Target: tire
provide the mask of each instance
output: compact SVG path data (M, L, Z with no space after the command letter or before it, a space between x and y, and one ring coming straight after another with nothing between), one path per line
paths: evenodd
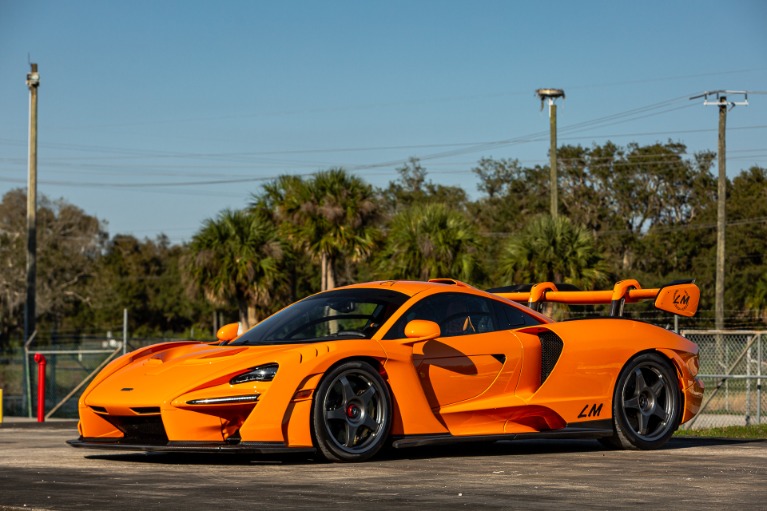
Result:
M676 371L666 358L656 353L644 353L630 360L622 370L617 381L613 397L613 416L614 436L600 439L601 444L614 448L647 450L660 448L667 442L677 428L681 419L682 399Z
M312 431L316 447L327 460L339 462L354 462L367 460L379 452L387 441L391 425L392 403L388 386L378 372L370 364L360 361L350 361L335 367L324 376L315 394L312 415Z

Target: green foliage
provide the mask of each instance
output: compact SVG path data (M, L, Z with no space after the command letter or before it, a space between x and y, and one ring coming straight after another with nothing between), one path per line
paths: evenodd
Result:
M42 195L39 199L37 211L37 264L36 295L37 331L42 332L83 328L90 320L88 306L93 303L93 288L91 284L99 257L107 238L100 221L63 200L53 201ZM26 206L26 192L17 188L7 193L0 203L0 264L4 270L0 274L0 350L8 346L13 337L20 338L23 325L23 311L26 298L26 249L27 245Z
M420 161L414 157L397 170L397 178L379 191L343 169L330 169L308 178L281 176L255 192L249 208L223 211L217 218L206 220L188 245L172 245L164 235L150 241L119 234L109 239L100 221L67 202L41 198L38 210L38 267L37 296L38 330L49 335L66 330L110 331L120 329L123 309L128 309L131 335L182 334L191 330L208 331L214 311L251 323L302 297L336 285L374 279L452 277L485 287L537 281L567 282L586 289L634 277L646 287L657 286L679 278L696 278L701 290L701 323L713 307L716 241L716 180L712 172L715 154L708 152L687 156L685 145L672 141L645 146L605 144L590 147L566 146L558 147L560 214L556 220L549 219L549 170L546 166L524 167L518 160L482 158L471 171L479 179L479 197L470 201L464 189L432 182ZM727 186L726 303L727 326L764 327L767 309L767 169L753 167L737 175ZM0 350L20 341L25 294L26 198L24 190L12 190L0 201Z
M602 146L595 146L590 149L580 147L566 146L558 150L561 161L561 196L563 214L600 236L600 243L611 256L612 271L618 274L627 275L641 268L646 256L642 251L645 235L657 226L666 228L687 224L697 217L711 199L716 187L710 172L713 156L709 153L697 155L694 161L684 160L685 145L672 142L642 146L631 144L624 149L608 142Z
M554 218L544 214L531 221L519 235L509 240L502 254L500 269L507 282L549 282L573 284L584 289L589 289L606 280L606 272L593 235L583 228L572 223L568 218L560 216Z
M761 440L767 439L767 424L756 424L747 426L733 426L699 429L690 430L686 429L680 429L675 432L673 436L684 437L713 438L744 439Z
M25 272L26 268L25 252L26 248L26 224L25 220L26 202L26 196L22 190L13 190L5 195L0 206L0 264L4 270L0 274L0 344L7 345L10 341L11 334L19 332L22 327L22 321L23 310L26 294L25 290L26 282Z
M483 157L472 171L480 180L478 188L484 195L469 206L471 213L487 233L504 233L525 223L526 219L548 210L549 204L549 181L548 170L540 167L530 168L523 168L517 160L494 160Z
M284 176L267 185L263 196L256 196L252 206L254 210L275 219L280 233L290 244L294 250L304 252L316 263L320 263L321 291L335 287L337 267L342 256L348 262L357 263L368 258L376 245L377 232L373 224L377 217L378 211L371 186L342 169L333 169L317 173L311 180L305 181L299 178Z
M752 167L734 178L728 189L726 218L727 220L725 277L726 281L725 296L725 310L732 311L726 314L732 317L745 306L750 308L756 313L764 313L763 307L759 307L760 280L767 274L767 168ZM716 249L714 244L711 251Z
M99 260L93 283L93 299L91 308L94 322L102 330L120 330L124 308L128 311L130 333L134 336L152 336L184 332L192 327L203 318L209 317L210 308L203 302L191 300L184 292L180 262L184 247L171 245L166 236L159 236L155 241L147 239L141 241L130 235L116 235L109 243Z
M283 277L279 264L284 254L274 226L259 216L243 210L225 210L215 220L209 219L191 241L188 253L184 261L189 287L192 293L201 292L216 305L235 303L239 311L241 322L246 326L256 323L270 306L272 288Z
M751 293L746 300L746 306L755 312L764 320L767 315L767 272L764 272L755 285Z
M427 171L421 164L419 158L410 158L408 162L396 170L400 177L396 180L389 183L388 187L380 192L385 210L390 216L400 211L416 205L432 202L449 204L458 209L464 208L467 203L466 191L459 187L436 184L427 179Z
M464 213L451 208L444 204L435 202L413 206L400 212L392 219L385 245L378 263L382 278L397 278L426 280L430 278L453 277L470 282L476 273L479 254L479 239L476 229Z

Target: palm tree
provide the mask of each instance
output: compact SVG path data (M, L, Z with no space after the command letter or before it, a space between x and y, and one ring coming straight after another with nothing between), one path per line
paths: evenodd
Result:
M336 264L340 257L345 257L351 262L358 262L368 257L374 248L376 234L373 224L377 214L372 187L359 178L352 176L343 169L333 169L316 174L309 182L299 178L284 176L265 188L263 205L271 204L280 229L295 246L309 254L312 259L320 264L321 274L321 291L336 287Z
M262 187L262 193L252 194L251 211L263 218L268 219L279 226L281 213L288 201L294 201L295 198L304 194L303 188L307 185L300 176L286 175L282 175L273 181L265 183Z
M468 281L473 277L477 263L478 235L475 227L463 213L452 209L442 203L431 203L413 206L398 213L392 220L379 267L382 274L389 278L407 278L424 280L437 277L453 277Z
M755 311L758 315L763 317L767 316L767 273L763 273L757 281L754 287L753 293L746 299L746 306Z
M527 225L519 236L511 238L502 251L500 269L503 276L511 282L542 282L547 281L573 284L585 288L589 288L605 279L605 266L597 249L594 238L586 229L574 224L566 217L560 216L556 218L546 215L534 219Z
M264 219L242 210L225 210L215 219L207 219L202 228L193 238L189 246L185 264L190 286L193 290L202 290L207 298L217 303L236 302L239 312L240 321L246 329L256 323L260 314L268 308L272 289L280 278L279 263L282 258L282 247L276 235L275 227Z

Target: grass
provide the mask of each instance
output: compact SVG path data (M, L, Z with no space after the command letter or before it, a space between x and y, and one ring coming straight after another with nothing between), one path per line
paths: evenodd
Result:
M675 436L684 437L726 438L739 439L767 439L767 424L756 424L748 426L734 426L711 428L695 430L687 430L681 429L676 431Z

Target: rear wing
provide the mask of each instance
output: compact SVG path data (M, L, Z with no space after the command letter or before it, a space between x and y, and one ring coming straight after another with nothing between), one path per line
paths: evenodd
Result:
M629 279L617 282L612 290L581 291L571 290L572 286L559 285L560 289L554 283L546 282L535 284L531 286L519 286L513 289L495 289L489 291L502 297L527 304L532 310L540 311L544 303L557 303L579 305L611 304L610 316L619 317L623 315L623 307L625 303L634 303L641 300L654 299L656 308L681 316L692 317L697 311L700 295L700 291L693 280L674 281L660 288L643 289L636 280Z

